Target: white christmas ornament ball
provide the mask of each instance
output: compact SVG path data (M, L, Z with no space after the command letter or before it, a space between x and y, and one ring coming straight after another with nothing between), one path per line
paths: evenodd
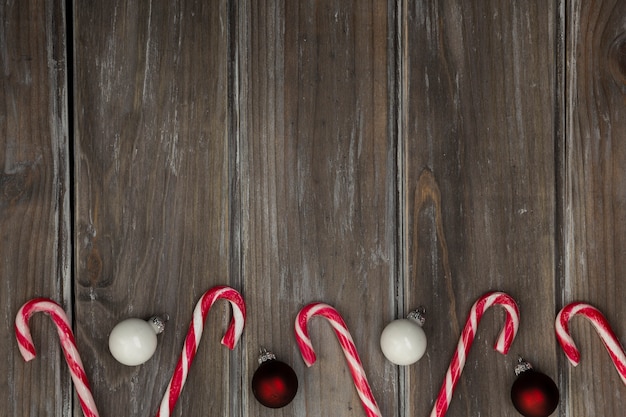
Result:
M415 363L424 355L427 345L427 341L425 333L420 324L413 318L395 320L389 323L382 332L380 340L381 349L386 358L391 362L397 365L409 365Z
M163 328L163 321L157 318L152 318L148 321L135 318L131 318L122 321L115 326L111 332L109 338L109 349L114 358L121 363L128 366L134 366L142 364L152 357L156 349L157 343L157 334L162 332Z

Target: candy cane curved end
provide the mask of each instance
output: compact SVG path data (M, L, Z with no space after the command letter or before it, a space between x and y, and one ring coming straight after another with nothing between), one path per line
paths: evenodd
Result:
M368 417L381 417L382 415L372 393L363 368L357 351L352 338L343 319L335 308L327 304L318 302L314 302L309 304L301 309L296 318L295 325L295 336L303 359L306 365L310 367L316 360L316 356L312 346L307 327L308 321L314 316L319 315L327 319L331 325L339 341L343 351L351 373L355 387L360 398L364 409Z
M495 350L502 354L507 354L519 329L520 315L518 306L514 299L509 295L503 292L491 292L482 296L475 304L476 308L480 308L476 304L483 302L485 303L483 311L494 305L499 305L506 310L505 324L498 337L494 346Z
M36 312L44 310L44 305L46 310L60 309L60 306L55 302L51 300L43 298L37 298L29 301L22 305L18 311L16 317L14 327L15 332L18 343L18 348L23 358L27 362L33 360L36 356L36 350L34 346L32 337L28 323L31 316Z
M316 302L307 305L301 309L296 318L295 329L296 339L300 349L301 355L307 367L311 366L316 362L316 357L308 331L308 322L310 318L318 314L325 309L334 310L332 306L320 302Z
M555 332L558 340L567 358L573 366L577 366L580 361L580 352L576 346L574 341L570 334L569 327L569 321L576 315L581 315L591 322L591 323L600 337L612 360L614 365L618 372L622 380L626 385L626 354L617 337L611 328L605 316L595 307L589 304L580 302L573 302L561 309L557 315L555 322Z
M574 302L566 306L558 312L555 322L555 332L558 340L567 358L572 366L577 366L580 362L580 352L570 334L569 325L569 320L575 315L579 313L582 309L589 305L579 302Z
M432 417L441 417L445 415L451 401L453 393L462 371L477 330L478 325L485 311L493 305L501 305L505 310L506 314L504 326L494 346L495 350L503 354L508 352L519 328L519 309L515 300L506 293L494 291L484 294L472 306L448 369L438 396L430 415Z
M216 286L206 291L195 306L191 323L184 343L183 348L156 415L158 417L166 417L170 416L186 381L189 369L195 357L209 310L218 299L226 299L232 306L232 317L229 325L221 340L222 344L232 350L242 336L246 315L246 308L243 298L239 292L228 286Z
M26 302L18 311L14 325L19 351L26 362L35 358L36 353L28 323L31 316L38 312L44 312L52 319L55 324L65 358L70 371L70 375L72 379L84 414L88 417L95 417L99 416L86 374L76 346L75 339L65 312L59 304L49 298L36 298Z
M214 294L215 299L226 299L231 304L232 310L232 317L228 327L224 335L221 340L222 344L232 350L233 350L242 335L245 323L246 315L246 307L243 298L239 292L228 286L218 286L208 290Z

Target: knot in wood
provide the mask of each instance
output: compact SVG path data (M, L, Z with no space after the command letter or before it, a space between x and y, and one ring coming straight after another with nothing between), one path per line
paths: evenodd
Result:
M626 86L626 33L622 33L615 38L610 47L609 52L609 67L613 77L618 84Z

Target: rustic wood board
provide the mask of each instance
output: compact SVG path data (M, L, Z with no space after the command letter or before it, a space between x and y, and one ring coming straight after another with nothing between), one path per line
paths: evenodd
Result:
M571 326L584 358L577 369L568 365L552 333L557 309L574 300L588 301L604 311L623 341L624 233L624 119L626 6L615 0L589 3L576 0L541 2L367 0L114 2L74 1L68 14L63 2L0 4L0 78L4 98L0 107L0 238L1 308L6 318L0 352L12 358L1 366L5 395L0 405L10 415L81 415L52 325L41 316L32 320L38 359L26 365L18 355L11 324L21 303L37 295L59 300L74 318L78 343L101 415L154 416L180 351L193 309L204 290L225 283L242 291L249 310L243 339L233 352L218 344L230 317L230 307L222 301L210 312L200 347L174 415L283 416L364 416L343 355L330 326L318 317L309 324L318 361L308 369L301 360L293 335L294 316L307 302L323 301L336 307L349 325L383 416L426 416L430 412L472 302L489 290L505 290L518 301L523 320L509 356L499 355L492 347L505 315L496 307L485 315L447 416L518 415L508 399L518 353L560 383L561 403L555 415L620 415L624 387L593 329L579 318ZM154 358L141 367L124 367L111 358L105 341L118 320L162 313L171 316ZM420 305L427 307L427 357L411 367L396 368L384 359L377 344L383 325ZM254 399L249 385L262 346L295 368L301 386L294 402L279 411L265 408Z
M378 341L384 324L395 316L396 215L396 154L389 97L393 88L392 57L386 35L392 18L386 1L321 1L275 2L255 1L239 2L237 56L241 67L238 94L239 122L243 287L251 314L246 332L246 361L242 372L245 382L254 372L259 347L266 347L293 366L300 378L299 394L289 406L273 412L257 403L244 391L245 415L360 416L364 414L345 359L332 329L321 317L310 321L312 342L319 360L307 370L298 352L292 332L297 311L312 301L322 301L337 308L352 333L383 415L393 415L397 409L397 371L381 354Z
M573 301L585 301L599 308L607 317L620 340L626 340L626 325L622 319L626 311L624 296L626 292L626 266L624 262L626 251L626 197L624 185L626 178L626 145L623 140L626 129L626 113L624 96L626 89L625 41L626 5L618 1L605 1L590 3L579 1L569 1L566 8L567 46L566 114L567 130L564 152L564 281L560 296L563 305ZM573 369L566 361L562 361L564 376L561 382L567 399L562 415L622 415L626 391L598 336L585 319L572 319L572 334L581 352L581 364Z
M472 303L487 291L500 290L507 292L518 301L522 316L520 331L509 355L505 358L493 350L492 346L503 324L504 312L488 313L479 328L478 336L447 415L515 415L508 390L515 377L513 371L519 353L545 372L556 378L555 344L552 323L555 306L555 156L554 117L556 12L554 2L408 2L404 23L403 76L406 82L403 94L404 186L407 260L404 298L407 311L421 304L427 308L429 320L426 325L430 345L426 358L408 371L406 403L408 415L427 415L436 397Z
M33 317L31 329L38 356L31 362L25 363L18 352L13 330L14 315L23 303L36 296L49 297L62 304L71 316L70 286L71 282L68 134L67 82L65 46L66 40L65 10L63 2L1 2L0 7L0 150L0 308L3 319L0 341L0 371L2 375L0 408L3 415L69 415L71 385L54 326L42 313Z
M74 5L76 130L75 141L76 231L75 295L77 336L85 345L84 355L102 415L154 416L180 353L196 302L206 290L218 284L230 284L230 172L228 138L228 10L225 0L205 2L78 2ZM203 415L209 410L216 415L238 415L229 409L235 398L230 392L240 384L228 382L231 353L218 343L230 316L226 302L220 302L209 316L198 354L174 415ZM107 337L114 324L127 317L146 317L163 312L171 317L156 354L146 366L126 367L116 362L108 351Z

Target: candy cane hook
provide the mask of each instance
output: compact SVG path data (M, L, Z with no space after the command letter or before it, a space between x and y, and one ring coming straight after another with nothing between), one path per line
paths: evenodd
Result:
M69 320L61 306L54 301L46 298L36 298L25 303L18 311L14 325L19 350L24 360L28 362L35 358L36 352L28 323L31 316L37 312L46 313L52 320L56 326L62 348L83 412L86 417L98 417L99 415L90 389L89 384L76 344Z
M195 357L209 310L218 299L225 299L229 301L232 307L233 313L231 321L220 343L233 350L243 331L246 314L245 302L239 292L227 286L217 286L205 292L196 305L193 314L193 318L188 331L181 354L156 416L161 417L169 417L173 410L184 385L192 362Z
M623 383L626 384L626 355L623 348L604 315L598 309L591 305L580 302L573 302L565 307L558 313L555 323L555 330L557 338L567 358L573 366L577 366L580 361L580 353L575 344L569 332L569 322L575 315L579 314L587 319L591 322L604 344Z
M381 413L371 390L355 345L344 321L339 313L332 306L322 303L315 302L308 305L301 309L297 316L295 324L295 335L303 359L306 365L310 367L316 360L316 356L310 338L308 334L307 323L313 316L318 315L322 316L328 320L332 327L339 341L345 355L356 388L367 416L370 417L381 417Z
M430 416L433 417L441 417L445 415L449 406L453 392L457 384L476 333L478 325L485 311L490 307L497 304L503 306L506 313L505 324L495 344L494 349L503 354L507 353L516 335L519 325L519 310L515 301L508 295L502 292L490 292L479 298L474 304L471 309L461 336L458 343L456 351L452 359L437 399Z

